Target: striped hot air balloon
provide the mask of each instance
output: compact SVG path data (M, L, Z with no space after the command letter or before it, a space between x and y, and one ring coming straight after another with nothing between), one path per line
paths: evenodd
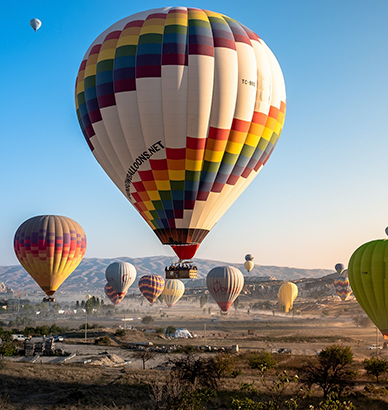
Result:
M81 261L86 251L86 236L84 231L78 223L68 217L52 215L42 215L33 217L23 222L17 230L14 237L14 250L17 257L22 266L31 276L48 296L52 296L68 276L74 271Z
M122 293L118 294L108 283L105 286L105 294L114 305L119 305L120 303L124 298L126 294L127 293Z
M148 301L149 301L152 305L155 301L163 291L165 285L165 281L163 277L158 275L145 275L140 278L139 283L139 290Z
M76 109L80 126L90 149L106 173L141 215L163 244L171 245L180 259L191 259L202 241L221 217L253 180L270 157L281 133L285 117L286 103L285 84L279 64L270 49L256 33L234 19L219 13L188 7L167 7L137 13L119 21L105 31L91 44L84 57L77 76L75 93Z
M208 290L223 312L227 312L228 310L240 293L244 284L244 278L242 274L238 269L231 266L214 267L208 274L206 279L206 283Z
M175 306L173 305L178 302L183 295L185 291L185 287L184 283L180 280L176 279L169 279L171 280L166 280L163 292L162 291L163 300L167 305L169 307Z

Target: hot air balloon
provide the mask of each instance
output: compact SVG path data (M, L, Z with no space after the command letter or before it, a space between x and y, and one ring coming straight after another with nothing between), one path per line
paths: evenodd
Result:
M86 251L86 237L83 229L78 223L68 217L52 215L34 216L22 223L17 230L14 237L14 250L17 257L22 266L32 277L48 296L52 296L67 277L71 274L81 261ZM44 299L50 301L56 300L53 298Z
M161 295L163 296L163 300L167 305L168 307L172 307L175 303L179 301L183 295L185 291L185 287L183 282L179 280L175 279L170 279L172 280L167 280L165 281L165 285L163 291Z
M289 312L293 307L293 303L296 298L298 294L298 290L297 285L291 282L284 282L280 287L278 294L278 301L279 309L285 312Z
M126 293L123 293L119 294L107 283L105 286L105 293L106 295L113 304L117 306L124 298Z
M254 257L254 256L250 254L246 254L248 255L245 255L245 260L248 261L253 261Z
M335 269L337 273L341 275L345 269L345 268L344 264L340 263L338 263L335 265Z
M284 79L278 62L263 40L251 30L233 19L222 14L196 8L168 7L141 12L120 20L105 31L91 44L84 57L77 76L75 91L76 110L80 126L91 151L110 178L141 215L163 244L170 245L181 260L191 259L210 230L252 181L270 157L280 135L285 118L286 102Z
M119 294L127 293L129 287L132 285L136 278L136 271L135 267L131 264L127 262L114 262L106 268L105 275L108 283L114 290L116 292Z
M34 18L30 20L30 24L33 29L35 32L40 28L42 24L40 20L36 18Z
M341 274L334 280L334 284L337 296L339 296L342 301L344 301L350 296L352 292L349 281L348 277L348 273L347 269L343 269Z
M388 305L386 301L388 300L388 289L387 284L388 266L386 257L388 250L388 239L372 240L364 244L354 251L349 261L348 268L349 281L354 295L362 308L376 326L382 332L384 339L388 339Z
M140 278L139 283L139 287L140 291L147 300L148 300L152 305L155 301L163 291L165 284L164 278L158 275L145 275Z
M240 293L244 284L244 278L240 270L231 266L222 266L220 267L216 267L209 271L206 279L206 283L208 290L223 312L227 312L228 310Z

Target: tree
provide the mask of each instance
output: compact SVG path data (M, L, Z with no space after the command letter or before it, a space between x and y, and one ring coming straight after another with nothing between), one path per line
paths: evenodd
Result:
M203 308L207 302L207 295L201 295L200 298L200 308Z
M277 365L277 361L276 361L271 353L265 351L257 353L252 356L251 356L248 362L248 364L251 368L256 369L260 369L265 368L268 370L276 367Z
M145 324L149 324L153 322L154 322L154 318L152 316L148 315L147 315L143 317L141 321L143 321L141 322Z
M152 359L156 356L156 352L152 351L148 348L143 349L145 350L140 350L134 353L133 357L137 359L138 359L142 360L143 366L143 370L145 370L145 363L148 361Z
M353 362L353 354L350 347L344 347L334 344L323 349L320 353L316 361L311 361L307 363L302 374L302 378L306 384L310 387L315 384L322 388L324 397L325 400L331 393L337 393L339 397L343 391L352 385L352 380L355 376L355 372L351 370L350 366Z
M378 384L379 382L379 377L380 375L388 370L388 362L385 360L376 356L372 356L372 357L363 361L363 365L365 370L366 370L368 375L376 377L376 380Z

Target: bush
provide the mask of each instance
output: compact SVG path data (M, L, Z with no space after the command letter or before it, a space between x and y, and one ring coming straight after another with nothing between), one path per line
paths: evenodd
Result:
M372 357L363 361L363 365L365 370L366 370L368 375L376 378L376 382L379 383L379 377L380 375L388 370L388 362L385 360L376 356L372 356Z
M124 329L117 329L115 333L115 336L122 337L126 335L126 330Z
M101 336L103 337L96 338L94 343L98 345L102 345L107 346L111 345L112 341L111 340L108 336Z
M0 355L7 356L12 356L16 354L17 352L16 348L13 342L5 342L0 345Z
M276 367L277 365L277 361L276 361L271 353L264 351L257 354L255 354L249 359L248 364L251 368L256 369L260 369L264 367L267 369L271 369Z
M146 317L145 315L142 319L142 323L146 324L150 324L150 323L154 322L154 318L152 316L148 315Z
M176 327L172 326L168 326L166 329L165 333L171 335L169 334L175 335L176 329Z

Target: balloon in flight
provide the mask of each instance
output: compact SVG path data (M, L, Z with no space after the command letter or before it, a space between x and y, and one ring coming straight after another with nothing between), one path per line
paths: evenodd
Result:
M291 282L285 282L280 286L278 294L278 303L279 309L285 312L288 312L293 309L293 303L296 298L298 294L298 290L297 285Z
M163 244L171 245L180 259L191 259L202 241L221 217L253 180L272 154L283 127L286 107L285 85L281 69L274 55L261 38L246 26L223 14L197 8L167 7L137 13L119 21L105 31L91 44L84 57L77 76L75 91L76 110L80 126L89 147L99 163L114 183L141 215Z
M42 24L40 20L36 18L34 18L30 20L30 24L33 29L35 32L40 28Z
M87 244L85 232L79 224L68 217L52 215L34 216L22 223L17 230L14 237L14 250L17 257L22 266L31 276L48 296L52 296L67 277L71 274L81 261L85 253Z
M245 255L245 260L248 261L253 261L254 257L254 256L250 254L246 254L248 255Z
M145 275L140 278L139 283L139 290L148 301L153 304L163 291L165 285L165 281L163 277L158 275Z
M173 306L180 300L183 295L185 291L185 287L184 283L180 280L176 279L170 279L165 281L165 284L163 292L162 291L163 301L167 304L168 308Z
M244 284L244 278L242 273L237 268L230 266L219 266L221 267L216 267L209 271L206 279L206 283L208 290L223 312L227 312L228 310L240 293Z
M345 268L344 264L340 263L338 263L335 265L335 269L338 274L342 274L345 269Z
M127 293L129 287L132 285L136 278L136 271L135 267L131 264L127 262L120 262L112 262L106 269L105 275L108 283L118 294L123 294Z
M124 298L126 294L127 293L123 293L119 294L107 283L105 286L105 293L106 295L113 304L117 306Z
M337 296L339 296L342 301L345 301L351 295L352 291L352 290L350 286L347 269L344 269L341 274L341 275L336 278L335 277L334 284Z
M357 248L351 256L348 266L348 273L350 285L354 295L362 308L383 335L385 339L388 339L388 288L387 284L388 270L387 256L388 252L388 239L380 239L368 242Z
M248 272L249 272L253 269L254 265L254 263L250 260L246 261L245 260L244 267L247 271Z

